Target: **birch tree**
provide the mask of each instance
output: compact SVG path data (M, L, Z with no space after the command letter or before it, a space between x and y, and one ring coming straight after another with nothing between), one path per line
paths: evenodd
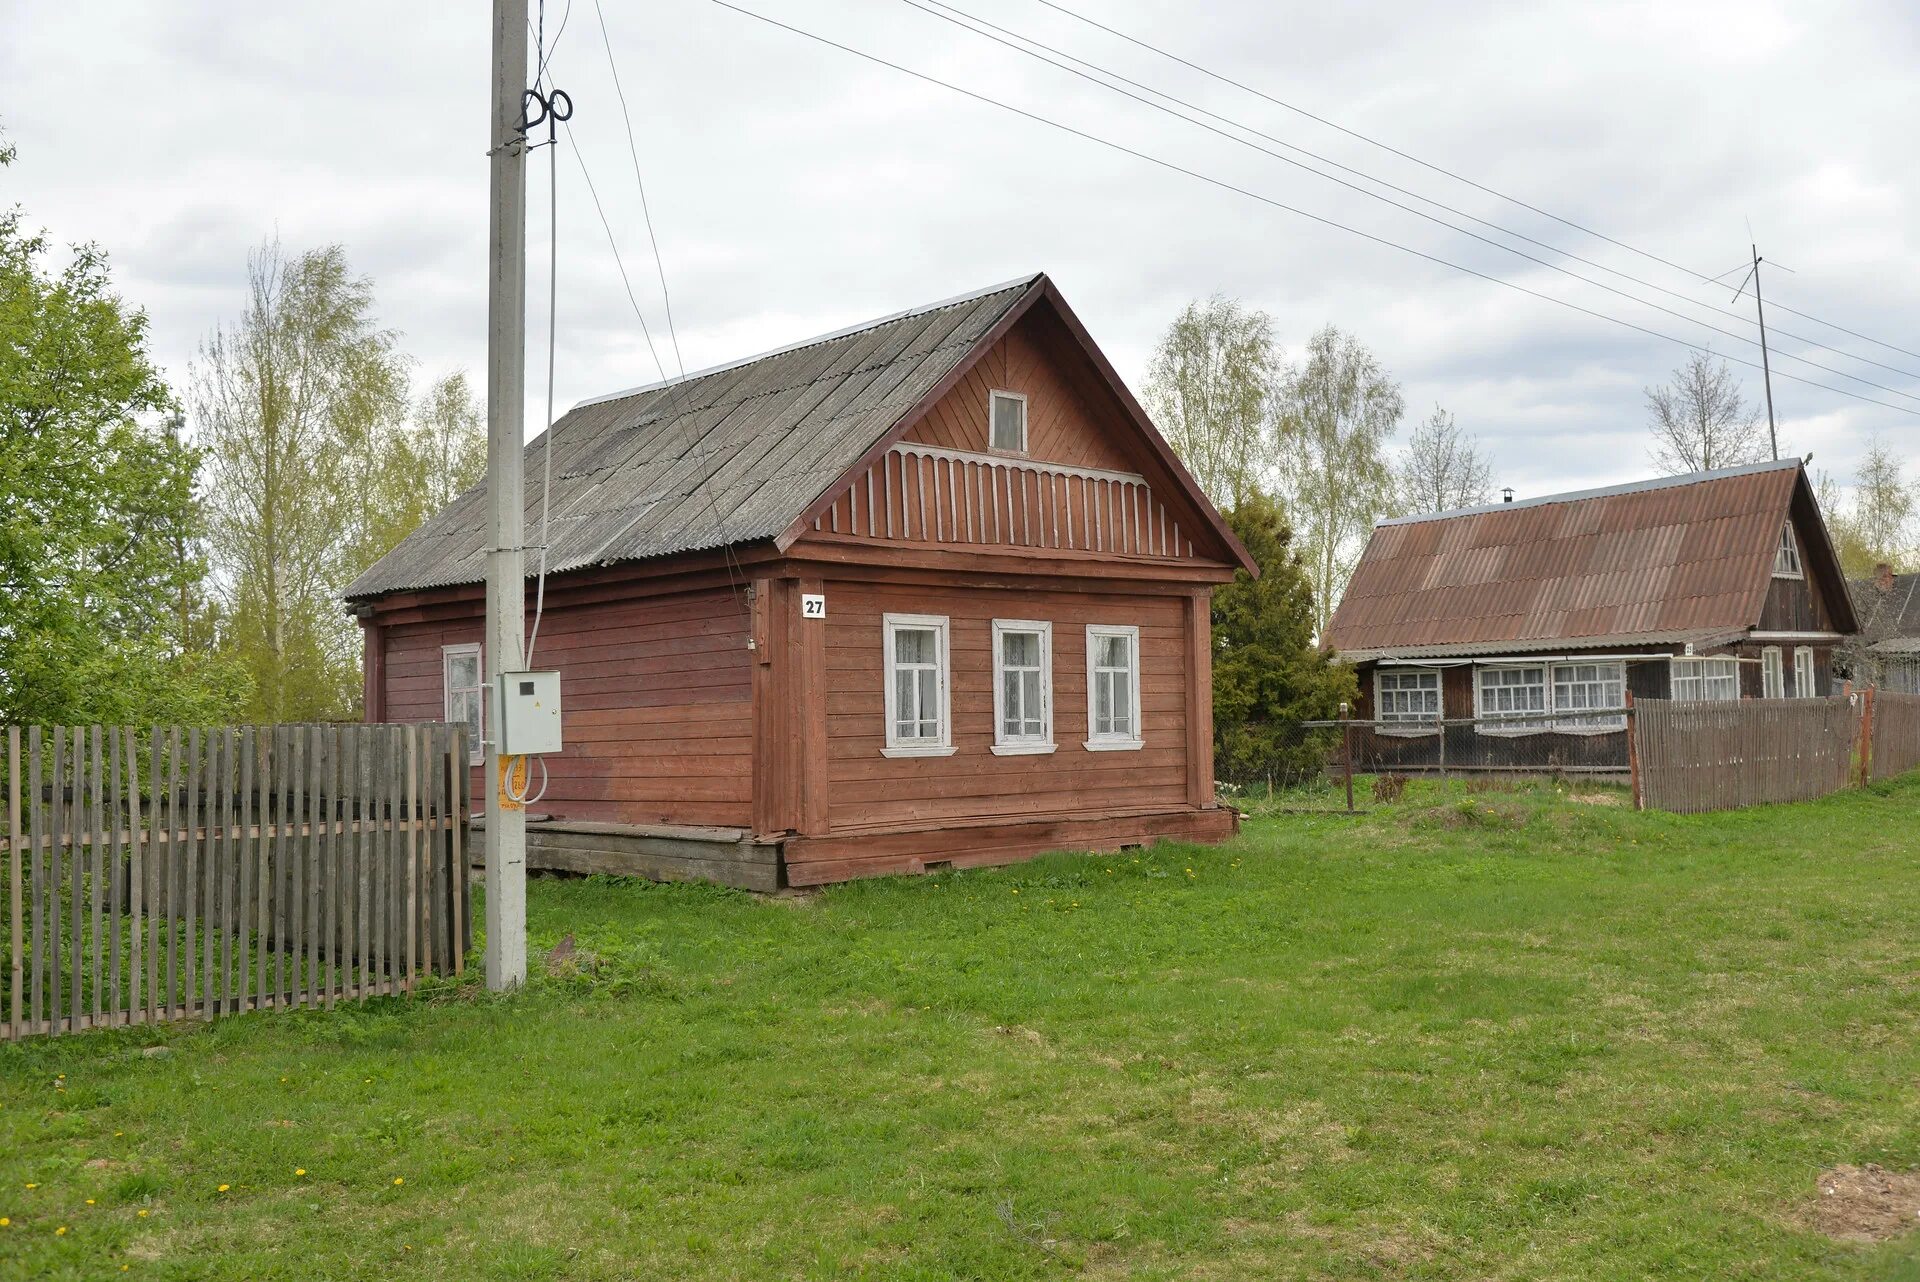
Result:
M1712 470L1761 461L1768 456L1768 437L1756 409L1747 404L1731 371L1724 361L1696 351L1690 355L1686 365L1675 370L1667 386L1645 389L1653 444L1648 454L1653 464L1668 474L1681 474Z
M1281 471L1290 518L1313 592L1318 629L1323 632L1376 519L1391 512L1397 485L1385 448L1405 409L1400 389L1359 340L1329 325L1311 337L1305 362L1285 380L1273 446Z
M330 246L289 256L270 241L249 256L247 305L234 330L217 329L203 344L193 374L192 413L209 458L210 543L235 652L250 674L255 693L247 714L269 722L351 716L358 688L357 634L335 596L368 540L370 516L363 506L376 485L378 440L405 379L392 334L373 323L371 282L352 273L341 247Z
M1149 365L1144 390L1145 408L1208 497L1223 511L1235 511L1248 497L1265 489L1270 477L1269 455L1275 392L1283 377L1283 359L1273 337L1271 316L1218 295L1188 304L1160 339Z
M1904 567L1914 555L1916 511L1920 504L1915 484L1906 480L1902 460L1877 437L1871 438L1857 471L1850 522L1867 561L1886 563L1897 568ZM1858 567L1863 575L1873 567L1869 564Z
M1437 512L1480 505L1491 500L1492 465L1471 435L1460 433L1453 415L1436 404L1428 418L1411 432L1407 449L1396 466L1398 507L1405 513Z

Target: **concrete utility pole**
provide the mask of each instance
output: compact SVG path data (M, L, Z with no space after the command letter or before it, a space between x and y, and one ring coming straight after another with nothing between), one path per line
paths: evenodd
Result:
M490 205L489 328L487 388L490 537L487 576L485 668L487 673L485 969L488 988L497 992L524 984L526 976L525 899L525 814L523 805L507 796L498 746L501 675L522 666L525 621L523 441L525 354L525 145L521 125L527 70L528 0L493 0L493 81L490 132Z

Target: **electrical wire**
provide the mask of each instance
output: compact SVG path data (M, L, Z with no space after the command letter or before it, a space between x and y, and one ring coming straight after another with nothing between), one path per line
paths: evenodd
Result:
M719 7L945 89L949 91L1168 170L1400 252L1569 309L1600 320L1709 355L1716 355L1708 348L1679 337L1551 295L1300 208L1164 158L949 82L724 0L708 0ZM1873 398L1783 371L1781 377L1869 404L1919 417L1919 410ZM1757 370L1761 363L1730 356L1725 359Z
M1698 271L1530 203L1348 127L1108 25L1051 0L1037 0L1046 7L1206 76L1425 168L1548 219L1696 279L1711 280ZM1920 353L1873 337L1812 314L1776 303L1775 308L1903 355L1920 358Z
M1701 308L1732 316L1751 326L1755 322L1724 308L1642 279L1491 222L1294 145L1249 126L1012 31L937 0L931 0L944 14L916 0L899 0L903 4L1168 115L1375 200L1607 292L1754 347L1761 347L1761 340L1681 312L1571 270L1345 180L1169 108L993 33L999 32L1191 110L1450 213ZM1920 395L1873 381L1793 353L1772 349L1776 357L1796 360L1823 372L1920 403ZM1773 332L1919 380L1920 374L1863 358L1776 328ZM969 21L992 30L967 25Z

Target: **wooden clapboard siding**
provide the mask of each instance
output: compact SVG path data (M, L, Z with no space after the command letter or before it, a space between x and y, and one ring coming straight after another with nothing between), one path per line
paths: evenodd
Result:
M564 751L546 759L550 784L536 809L563 819L599 822L747 825L751 819L751 682L745 594L722 588L679 594L549 605L542 622L533 662L562 673ZM393 719L438 719L444 716L442 646L480 642L482 620L476 601L466 617L371 627L381 635L385 712ZM483 786L477 769L471 786Z
M824 708L828 832L953 818L1028 817L1062 811L1128 810L1146 806L1178 807L1187 804L1187 625L1184 597L976 588L962 585L910 587L830 580L826 585ZM882 618L888 612L944 615L950 620L952 756L885 758ZM1046 620L1053 624L1052 676L1055 753L999 757L992 753L993 723L991 621L996 618ZM1097 752L1086 750L1086 630L1088 624L1137 625L1140 629L1143 751Z

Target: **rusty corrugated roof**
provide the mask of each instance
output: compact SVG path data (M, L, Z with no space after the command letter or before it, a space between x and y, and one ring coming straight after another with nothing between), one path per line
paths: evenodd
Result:
M1770 580L1773 555L1802 471L1795 459L1386 522L1377 525L1326 633L1334 649L1361 656L1489 644L1522 648L1687 640L1741 631L1757 623Z

